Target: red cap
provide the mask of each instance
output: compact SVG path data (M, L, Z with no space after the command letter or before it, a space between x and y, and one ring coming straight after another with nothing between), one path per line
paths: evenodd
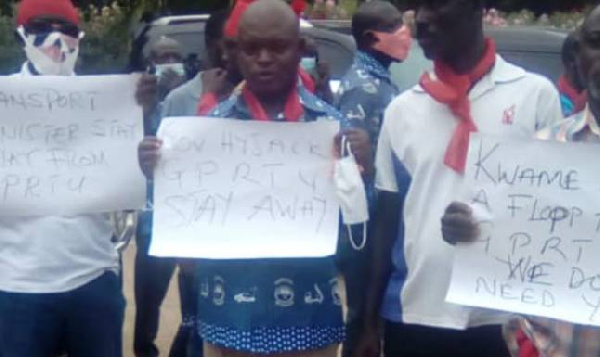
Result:
M307 6L305 0L293 0L291 4L291 6L295 13L299 16L301 16L304 11L305 11Z
M237 36L239 24L243 15L247 11L248 7L256 0L237 0L230 15L228 20L225 25L224 33L226 37L232 38Z
M42 16L55 16L60 17L76 25L79 25L79 14L76 8L70 0L23 0L18 4L17 17L17 26L25 25L32 19Z

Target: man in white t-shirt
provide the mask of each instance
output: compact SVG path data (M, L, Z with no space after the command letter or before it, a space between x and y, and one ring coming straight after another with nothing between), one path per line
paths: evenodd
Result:
M55 357L59 351L65 352L71 357L120 357L122 353L122 327L125 303L118 274L119 265L116 245L112 242L113 230L107 214L71 217L46 216L40 217L0 217L0 357ZM73 76L80 36L78 11L69 0L22 0L18 6L17 18L18 32L27 57L19 76L45 75Z
M444 302L450 280L453 258L453 248L442 241L441 219L447 206L456 199L464 184L464 171L470 133L475 131L515 138L530 138L539 129L559 120L561 115L558 93L549 81L504 61L496 52L494 42L484 37L482 24L483 0L422 0L417 15L417 37L427 57L435 62L435 74L425 74L418 85L393 101L386 112L379 142L376 164L379 198L374 237L374 254L370 285L367 289L367 320L357 357L376 357L379 350L378 319L380 312L385 321L385 355L389 357L437 357L441 356L482 357L509 356L501 331L504 316L465 308Z

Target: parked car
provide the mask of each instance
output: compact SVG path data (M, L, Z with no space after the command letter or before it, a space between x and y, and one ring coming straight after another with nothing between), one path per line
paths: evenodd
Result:
M508 61L521 66L529 71L543 75L556 83L562 73L561 54L562 45L568 34L567 32L560 30L543 27L529 26L512 26L508 27L485 27L485 34L495 40L498 52ZM417 83L420 76L424 71L432 69L432 64L425 57L416 40L410 55L405 63L393 65L391 69L394 81L402 89L407 89ZM315 26L348 35L351 35L351 22L336 20L319 20L312 22Z
M190 15L184 16L162 17L140 27L136 32L133 39L134 47L132 54L131 67L143 71L142 58L147 58L150 44L161 37L167 36L181 43L184 50L184 55L189 67L194 60L201 65L205 60L205 52L204 35L205 25L210 15ZM333 78L341 78L351 65L356 48L352 38L343 34L314 26L309 22L302 20L301 25L301 31L303 35L312 37L317 45L321 60L330 64ZM196 74L190 73L190 77Z
M540 27L490 27L485 29L486 35L496 40L498 52L507 60L523 67L528 70L545 76L556 83L562 72L561 57L561 47L568 33L562 31ZM148 55L148 44L162 36L168 36L180 42L183 46L188 63L204 60L204 27L209 15L190 15L186 16L163 17L141 26L135 36L134 43L139 46L138 53ZM333 88L338 87L340 78L347 72L352 63L356 47L353 39L350 35L350 21L315 21L314 24L303 20L301 24L302 34L311 36L315 39L322 60L327 62L331 67ZM409 57L404 63L393 65L391 69L394 82L403 90L414 86L423 72L432 69L432 63L425 58L421 49L415 41Z

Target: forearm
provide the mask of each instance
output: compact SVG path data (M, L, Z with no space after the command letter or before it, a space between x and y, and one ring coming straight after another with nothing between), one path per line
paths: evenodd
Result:
M369 273L368 285L366 291L365 328L377 328L379 321L379 313L382 299L392 271L392 251L394 242L397 235L399 217L401 217L401 207L399 195L391 193L381 193L375 215L376 219L372 237L373 241L371 253L371 265Z

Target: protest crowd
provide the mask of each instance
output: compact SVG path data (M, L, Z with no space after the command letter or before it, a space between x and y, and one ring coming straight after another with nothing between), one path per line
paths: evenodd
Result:
M230 10L212 13L205 30L206 62L203 71L187 79L181 43L164 36L150 45L145 73L105 76L76 76L79 43L86 40L80 28L80 13L70 0L21 0L16 7L16 33L26 57L20 72L0 80L0 357L123 357L124 298L121 255L129 237L135 236L135 357L159 357L156 341L161 305L176 270L182 317L169 357L315 356L372 357L600 357L600 290L598 257L587 258L582 243L593 249L598 233L596 209L593 216L594 234L579 235L597 194L598 171L578 158L592 157L600 138L600 5L590 11L582 25L563 43L564 74L557 85L504 59L484 32L485 0L421 0L412 24L404 23L403 14L388 1L364 1L352 18L352 33L357 49L353 64L334 92L314 42L301 34L299 14L303 11L302 1L236 0ZM401 92L392 81L389 66L406 60L416 40L434 66L413 88ZM518 233L503 238L510 254L492 259L510 272L486 281L481 263L500 244L492 239L505 230ZM495 189L503 186L528 188L497 205ZM533 159L516 168L512 180L499 166L528 156ZM549 194L551 187L584 199L568 204ZM528 223L516 219L534 203L557 206L533 211ZM517 255L535 244L537 253L526 262ZM554 273L561 264L543 258L549 255L570 266L569 271ZM526 224L552 225L543 236ZM501 150L512 153L494 165ZM559 285L563 274L569 282L569 289ZM479 191L482 179L494 183Z

